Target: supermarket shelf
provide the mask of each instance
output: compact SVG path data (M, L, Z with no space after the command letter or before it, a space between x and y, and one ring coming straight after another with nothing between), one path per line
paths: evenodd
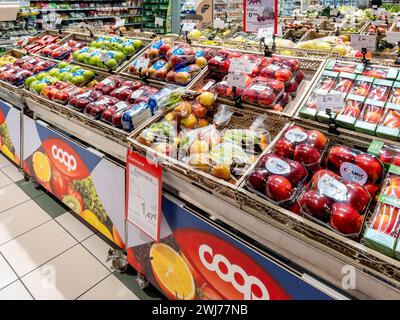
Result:
M109 11L107 10L114 11L120 10L137 9L142 9L142 7L133 6L130 6L126 7L98 7L82 8L78 8L58 9L49 8L45 9L36 9L40 12L44 12L44 13L56 11L57 12L79 11Z
M108 19L123 18L127 18L142 17L142 15L121 15L117 16L105 16L93 17L89 17L71 18L63 19L63 22L68 21L75 21L94 20L99 20Z

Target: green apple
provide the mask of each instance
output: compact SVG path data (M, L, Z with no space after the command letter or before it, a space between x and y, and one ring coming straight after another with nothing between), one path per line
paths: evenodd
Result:
M124 54L127 55L132 55L136 50L134 46L132 45L127 45L129 46L125 46L123 49Z
M51 76L56 77L58 78L60 74L60 72L58 68L54 68L52 69L47 73Z
M31 84L35 81L37 81L37 78L35 76L31 76L27 78L26 78L25 82L25 86L29 88Z
M72 66L71 64L71 72L73 72L73 73L77 71L83 69L79 66Z
M45 82L37 81L39 82L33 85L33 89L36 93L40 94L44 88L46 88L48 86Z
M104 64L108 67L112 69L116 67L118 64L116 59L110 59Z
M84 70L83 74L82 74L85 79L87 80L92 78L96 75L95 74L93 71L89 70Z
M143 41L138 39L133 41L133 46L134 46L136 50L144 46Z
M100 56L96 55L94 56L92 56L89 61L89 64L92 65L97 65L97 62L100 61Z
M97 42L96 41L92 41L89 45L89 47L91 47L96 48L97 46Z
M103 68L104 68L104 65L102 61L100 60L99 60L96 65L98 66L96 67Z
M49 76L49 73L47 72L42 72L40 73L35 77L39 80L41 80Z
M116 51L118 52L114 52L114 59L118 62L119 62L126 57L125 56L122 52Z
M65 62L61 62L58 66L58 68L62 69L68 67L69 65L69 63Z
M60 79L60 80L65 81L69 81L73 76L74 75L70 72L65 72L61 74Z
M77 75L79 76L74 76L68 81L72 83L73 83L73 84L78 86L82 85L85 81L85 78L81 75Z
M75 51L74 51L73 55L73 59L76 61L77 61L80 53L79 54L79 50Z

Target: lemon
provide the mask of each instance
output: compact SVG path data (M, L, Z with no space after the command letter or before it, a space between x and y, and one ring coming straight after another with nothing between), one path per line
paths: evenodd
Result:
M155 244L151 247L150 252L151 266L155 277L160 287L169 299L188 300L193 300L195 297L195 283L191 272L181 255L168 245L162 243Z
M14 155L9 149L6 145L3 145L0 149L1 152L11 160L11 161L16 162L16 160Z
M49 161L46 155L41 152L37 151L38 152L35 152L32 159L33 169L36 177L40 183L46 183L50 181L51 177L51 169Z

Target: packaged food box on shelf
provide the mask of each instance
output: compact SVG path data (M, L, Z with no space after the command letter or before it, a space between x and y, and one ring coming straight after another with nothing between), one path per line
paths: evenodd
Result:
M135 131L129 139L133 149L143 154L151 155L155 159L160 159L162 164L167 170L171 170L187 181L211 192L217 197L221 198L236 206L238 205L235 191L238 181L262 153L270 141L270 134L273 138L284 126L284 122L266 118L251 111L242 110L215 101L216 96L210 92L191 93L183 96L181 101L172 106L141 128Z
M167 83L175 84L182 86L186 86L193 82L202 71L207 66L210 59L214 56L216 49L208 48L176 41L172 38L163 38L153 42L141 55L131 60L122 72L126 75L138 78L142 78L160 85Z
M131 38L116 36L99 35L101 36L96 36L96 39L90 42L89 45L77 50L73 52L73 62L82 65L88 65L97 70L114 70L121 66L126 61L137 54L152 41L149 40L137 38Z
M378 199L378 203L375 209L369 224L364 234L363 239L365 245L378 251L390 257L396 257L396 259L400 260L400 248L398 244L398 239L400 232L400 206L399 202L400 192L400 167L394 166L389 167L389 173L384 182L383 187Z

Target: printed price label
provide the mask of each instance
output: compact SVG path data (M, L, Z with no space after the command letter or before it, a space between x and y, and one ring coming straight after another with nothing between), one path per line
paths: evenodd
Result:
M243 89L247 86L245 86L246 76L247 78L246 74L242 73L232 72L234 73L229 73L227 79L227 85L230 87L234 87L238 88Z
M63 19L61 18L57 18L56 21L57 26L58 25L62 24Z
M224 29L225 27L225 22L221 19L217 18L214 22L214 28L217 29Z
M164 22L163 18L157 17L155 17L155 26L159 27L163 27Z
M196 23L189 23L187 22L183 24L182 31L187 32L185 31L189 32L193 31L195 29L196 25Z
M351 34L351 46L355 49L360 50L363 48L365 48L370 51L375 51L376 49L376 43L377 39L376 36L372 35L367 35Z
M273 34L273 27L269 27L271 28L260 28L258 31L258 38L271 38Z
M270 173L280 175L286 175L290 173L291 169L290 165L286 162L280 159L276 158L270 158L265 165L266 168Z
M128 149L127 157L126 188L126 217L129 222L144 232L153 239L158 242L160 241L161 209L162 183L162 168L149 162L146 158Z
M117 27L121 27L125 25L126 19L117 18L116 21L115 26Z
M400 40L400 32L387 32L387 39L389 43L396 44L397 46L397 44Z
M340 111L343 109L344 105L344 99L341 93L332 93L330 94L317 94L316 97L317 110L320 111L332 110L333 111Z
M343 201L347 199L347 188L344 184L327 174L324 174L319 180L317 184L320 193L336 201Z
M241 73L248 74L252 73L253 70L255 66L255 64L250 61L246 59L232 59L231 62L229 70L229 72L236 73Z
M109 59L109 57L107 53L106 52L102 52L100 56L100 60L104 63L106 63Z
M142 57L141 57L137 59L137 68L140 69L140 68L143 69L147 69L149 65L150 61L150 59Z

